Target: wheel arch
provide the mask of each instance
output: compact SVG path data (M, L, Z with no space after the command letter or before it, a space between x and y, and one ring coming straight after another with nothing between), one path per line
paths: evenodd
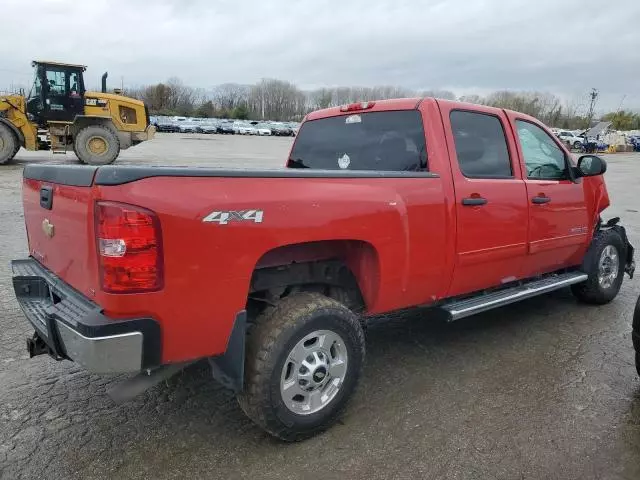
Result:
M264 291L304 285L317 284L337 287L341 287L358 295L364 311L370 310L375 304L379 293L380 266L378 252L372 244L361 240L329 240L325 241L298 243L281 246L264 253L255 266L251 279L249 295Z
M74 120L74 122L71 127L71 133L74 140L78 132L89 126L97 125L109 128L118 138L120 149L126 149L132 146L132 139L131 132L127 132L119 130L110 116L77 115Z

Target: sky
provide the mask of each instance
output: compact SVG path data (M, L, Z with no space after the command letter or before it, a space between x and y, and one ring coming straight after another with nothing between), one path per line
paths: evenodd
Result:
M88 65L86 86L97 87L102 72L109 71L109 86L137 86L162 81L175 76L188 85L209 90L218 84L229 82L249 84L268 77L289 80L305 90L325 86L355 86L393 85L414 89L448 89L457 94L482 94L501 89L547 91L586 110L590 88L599 89L598 111L640 108L640 0L433 0L429 1L341 0L32 0L2 0L3 26L0 36L0 89L31 84L31 59L44 59Z

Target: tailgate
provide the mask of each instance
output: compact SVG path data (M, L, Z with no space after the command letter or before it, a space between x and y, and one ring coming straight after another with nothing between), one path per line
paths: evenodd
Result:
M23 196L24 215L27 232L30 255L56 275L79 291L86 294L96 290L97 279L97 265L93 232L93 218L92 183L96 168L87 166L49 165L38 166L28 165L24 171Z

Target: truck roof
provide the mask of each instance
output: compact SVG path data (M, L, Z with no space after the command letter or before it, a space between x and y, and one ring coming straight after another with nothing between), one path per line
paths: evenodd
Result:
M86 65L73 64L58 62L42 60L33 60L32 62L32 66L38 65L39 64L50 65L54 65L64 67L68 67L79 68L83 70L84 71L86 71L87 67Z
M402 98L398 99L379 100L370 102L367 102L375 104L373 106L359 113L366 112L401 110L409 110L417 108L417 107L422 100L421 98ZM310 113L306 116L305 121L335 116L344 115L350 113L341 110L341 106L314 111ZM353 113L358 113L354 111Z
M416 109L423 101L428 100L433 101L437 100L438 104L445 104L458 109L479 111L496 114L505 110L499 108L476 104L448 100L438 99L431 97L423 98L404 98L381 100L371 101L362 103L374 104L364 109L358 109L351 111L345 111L343 106L332 107L312 112L305 117L305 121L314 120L336 116L353 114L358 113ZM530 118L529 116L518 114L518 115L526 118ZM356 103L347 105L358 105Z

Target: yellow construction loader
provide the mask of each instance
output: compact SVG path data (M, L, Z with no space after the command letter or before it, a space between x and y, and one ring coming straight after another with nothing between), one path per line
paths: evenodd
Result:
M92 165L104 165L112 163L118 156L121 149L126 149L143 141L151 139L155 133L155 127L150 125L148 110L143 102L117 94L106 93L106 72L102 77L102 92L86 91L83 76L86 66L40 61L35 61L31 63L35 70L35 80L28 97L23 94L0 95L0 164L8 163L22 146L27 150L50 150L55 154L73 151L81 162Z

